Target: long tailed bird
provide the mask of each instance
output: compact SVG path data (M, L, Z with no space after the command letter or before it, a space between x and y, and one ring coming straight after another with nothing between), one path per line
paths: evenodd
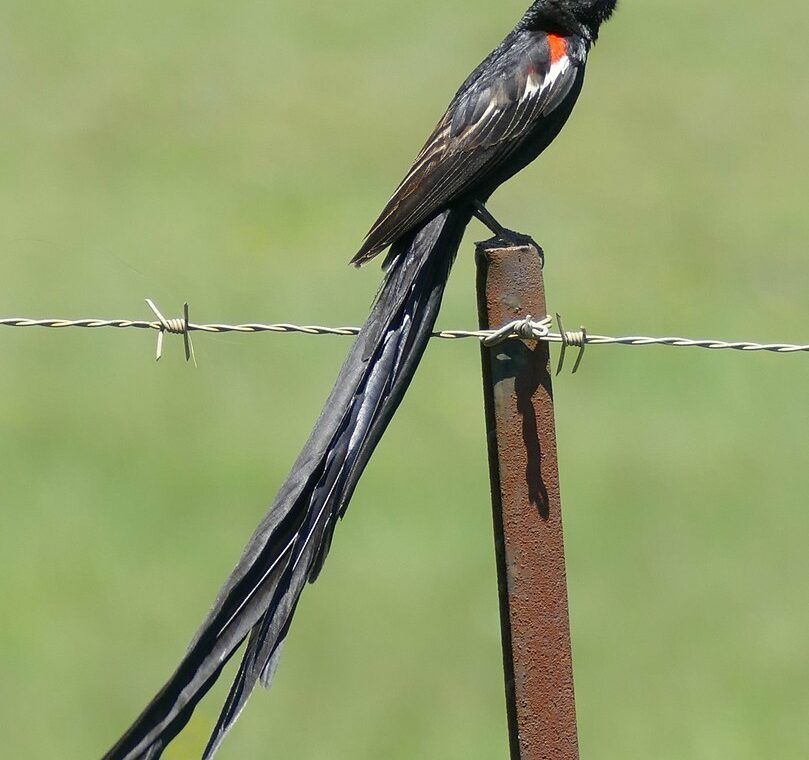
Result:
M371 311L342 368L319 419L287 479L196 634L175 673L106 755L106 760L155 760L187 723L197 703L210 688L236 649L248 639L241 665L203 757L210 760L239 715L257 681L269 686L305 582L314 581L322 569L338 519L342 517L364 468L407 389L429 339L452 264L465 229L474 215L507 241L514 237L488 213L484 204L498 186L535 159L555 139L569 117L583 85L586 61L601 27L614 11L616 0L536 0L505 39L467 78L352 261L359 267L387 249L384 282Z

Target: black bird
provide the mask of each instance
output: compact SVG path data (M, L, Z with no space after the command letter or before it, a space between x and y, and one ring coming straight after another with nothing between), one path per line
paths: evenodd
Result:
M389 247L384 282L368 318L350 352L322 412L291 473L218 596L175 673L104 758L108 760L155 760L189 720L192 712L240 644L248 639L241 666L203 757L211 759L241 711L257 681L269 685L304 584L317 578L329 549L338 518L343 516L363 469L407 389L431 334L452 263L467 224L476 215L500 237L514 237L487 213L484 204L497 187L536 158L558 134L571 113L582 87L587 57L602 24L612 14L617 0L536 0L509 35L466 80L352 261L359 266Z

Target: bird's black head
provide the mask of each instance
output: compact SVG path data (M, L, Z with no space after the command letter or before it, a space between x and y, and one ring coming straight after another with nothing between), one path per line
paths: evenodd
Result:
M521 24L522 28L541 29L548 31L562 31L570 33L578 33L593 42L597 39L600 25L610 18L616 6L618 0L536 0L523 17Z

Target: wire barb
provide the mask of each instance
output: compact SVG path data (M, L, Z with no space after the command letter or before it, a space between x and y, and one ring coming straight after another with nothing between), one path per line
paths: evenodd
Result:
M163 349L163 341L165 333L178 334L183 336L186 361L193 360L194 366L197 366L193 345L189 332L190 328L189 309L188 303L184 303L183 317L168 319L163 315L154 302L150 298L145 298L146 303L158 319L158 331L156 353L156 361L161 360Z
M562 319L560 314L556 312L556 320L557 322L561 346L559 359L556 373L557 377L561 372L564 366L567 348L573 346L579 347L579 352L571 374L576 374L581 365L588 340L587 332L586 328L582 326L579 331L565 331L563 325Z

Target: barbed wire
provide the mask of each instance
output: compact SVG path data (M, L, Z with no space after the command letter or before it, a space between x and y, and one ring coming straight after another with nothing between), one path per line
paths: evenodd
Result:
M560 344L562 348L557 374L564 366L566 350L572 346L580 349L572 372L578 371L586 347L591 345L660 346L784 354L809 353L809 345L744 341L731 342L717 339L695 339L680 337L623 336L617 337L591 334L584 327L574 331L565 330L561 317L556 314L557 332L553 331L553 320L550 316L537 320L530 316L512 322L496 330L443 330L432 333L433 338L447 340L475 339L490 347L512 338ZM247 334L272 333L301 334L315 336L357 336L361 329L356 327L331 327L316 325L298 325L286 323L200 324L190 322L188 304L184 304L183 317L167 319L151 299L145 299L156 320L107 319L91 318L75 319L53 318L36 319L20 317L0 318L0 327L65 329L70 328L98 329L102 328L154 330L158 332L156 354L157 361L162 357L164 334L183 335L186 359L196 362L190 332L201 332L212 334L236 333Z

